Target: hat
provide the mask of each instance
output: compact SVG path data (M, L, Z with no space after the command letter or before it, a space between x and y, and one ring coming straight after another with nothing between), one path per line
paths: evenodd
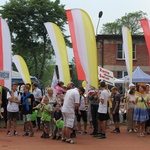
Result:
M130 87L134 87L136 86L132 83L129 84L129 89Z

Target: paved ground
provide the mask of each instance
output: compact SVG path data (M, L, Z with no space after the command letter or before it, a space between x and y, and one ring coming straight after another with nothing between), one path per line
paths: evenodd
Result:
M114 129L112 125L107 131L107 138L105 139L97 139L93 137L90 135L85 135L77 134L77 138L74 139L75 143L73 145L54 140L50 139L42 139L40 138L41 132L39 132L35 131L35 136L33 137L23 137L21 136L17 137L11 136L13 137L7 137L6 134L6 129L0 129L0 150L49 150L47 149L54 150L52 149L59 150L108 150L149 150L150 148L150 135L149 135L145 137L137 137L136 133L127 133L126 130L125 126L121 126L121 133L119 134L115 134L110 132ZM21 125L18 130L19 134L22 135L23 133L23 128Z

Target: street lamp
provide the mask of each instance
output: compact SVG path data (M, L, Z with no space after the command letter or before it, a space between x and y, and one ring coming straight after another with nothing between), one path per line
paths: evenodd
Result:
M99 12L98 17L99 19L98 19L97 28L96 28L96 41L98 46L98 49L100 45L101 45L101 50L99 51L100 54L100 51L102 50L102 52L101 52L101 67L103 68L104 67L104 39L100 39L98 38L98 27L99 27L100 19L101 19L101 17L102 17L103 13L102 11ZM99 44L101 44L99 45ZM99 58L100 58L100 57Z
M100 11L98 15L99 19L98 20L96 31L96 36L98 33L98 29L101 17L102 17L103 13L103 11Z

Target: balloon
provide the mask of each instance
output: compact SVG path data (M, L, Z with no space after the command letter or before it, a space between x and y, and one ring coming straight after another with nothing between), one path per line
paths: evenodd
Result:
M58 121L60 122L56 121L56 125L58 128L62 128L64 125L64 121L62 120Z
M83 81L82 83L82 87L85 88L86 86L86 81Z
M38 111L36 109L34 112L33 110L31 117L31 121L37 120L36 119Z

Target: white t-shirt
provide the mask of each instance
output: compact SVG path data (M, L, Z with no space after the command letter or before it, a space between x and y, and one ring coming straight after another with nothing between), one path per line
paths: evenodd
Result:
M100 98L101 101L103 99L104 101L103 105L100 100L100 103L99 104L98 113L102 113L106 114L107 112L107 108L109 97L109 92L106 90L102 90L101 93Z
M69 113L76 113L74 111L75 107L75 103L78 103L79 105L80 95L79 97L79 92L75 89L71 89L67 91L64 98L64 104L63 102L62 112Z
M40 102L40 100L35 99L38 98L42 98L42 93L40 89L38 88L36 88L33 92L33 93L35 100L36 101Z
M8 99L7 111L10 112L18 112L19 110L19 104L18 103L10 102ZM19 92L15 91L14 94L14 96L18 98L18 100L21 100L21 95L17 93ZM7 99L11 98L11 96L9 92L7 92Z
M82 96L81 95L80 102L79 110L84 111L86 110L85 103L85 98L86 97Z
M130 95L129 93L127 103L127 109L134 108L135 108L135 104L134 105L133 100L135 103L136 100L136 96L134 95Z

